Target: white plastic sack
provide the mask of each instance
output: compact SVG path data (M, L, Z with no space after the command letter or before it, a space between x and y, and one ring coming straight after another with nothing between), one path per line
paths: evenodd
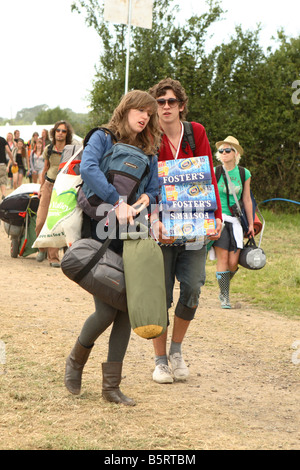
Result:
M53 247L60 248L71 245L75 241L81 238L82 214L82 209L78 206L77 201L78 185L80 185L82 180L80 175L72 175L67 173L68 167L82 149L79 149L66 164L58 175L54 184L46 221L32 248L42 248Z

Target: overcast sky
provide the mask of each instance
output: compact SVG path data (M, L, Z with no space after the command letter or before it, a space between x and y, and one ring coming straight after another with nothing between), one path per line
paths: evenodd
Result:
M51 107L71 108L74 112L87 112L88 101L87 96L92 84L101 49L101 42L94 29L86 27L83 16L71 11L72 0L0 0L0 13L1 23L0 32L1 62L0 87L0 117L14 118L19 110L45 104ZM208 43L211 47L222 42L226 42L234 32L235 26L241 24L244 29L254 30L259 21L262 25L261 43L265 47L274 44L270 39L282 26L288 36L295 37L299 35L299 2L295 0L221 0L222 8L229 11L225 14L225 20L216 24L212 29L213 38ZM184 15L188 17L193 13L200 14L207 10L205 0L178 0L178 4L182 6Z

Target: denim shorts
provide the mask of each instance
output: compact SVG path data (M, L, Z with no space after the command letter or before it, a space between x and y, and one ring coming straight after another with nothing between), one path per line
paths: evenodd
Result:
M198 250L187 250L185 246L163 246L161 247L164 258L167 304L168 310L173 302L173 291L176 278L180 284L180 294L178 303L175 310L175 315L185 320L193 320L199 302L199 298L201 291L201 287L205 284L206 273L205 269L207 253L205 246Z

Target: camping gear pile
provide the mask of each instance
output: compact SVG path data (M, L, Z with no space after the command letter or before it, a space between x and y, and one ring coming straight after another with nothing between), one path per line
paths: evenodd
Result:
M35 228L36 226L36 217L39 204L39 199L38 195L40 188L39 184L30 183L28 184L23 184L4 199L0 205L0 218L4 223L4 228L6 232L11 239L11 257L16 258L19 256L25 257L39 250L32 248L32 246L36 238Z

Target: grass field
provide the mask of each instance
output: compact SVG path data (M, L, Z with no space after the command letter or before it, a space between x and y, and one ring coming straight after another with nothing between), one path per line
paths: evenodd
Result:
M238 274L231 283L231 288L232 296L238 299L246 300L254 304L259 304L265 308L269 309L288 316L300 316L300 246L299 242L300 224L300 214L285 214L287 213L276 214L268 210L261 211L266 223L261 245L261 248L265 251L267 259L267 264L262 270L256 271L251 271L241 267ZM216 284L215 273L215 262L207 260L207 279L206 288L215 288ZM255 241L259 242L259 236L257 236Z
M37 263L34 256L14 259L10 257L10 242L1 224L0 240L1 291L0 322L0 411L0 450L101 450L100 463L104 463L104 456L112 456L116 450L133 451L138 450L175 452L203 450L297 450L300 444L299 389L300 352L299 313L299 242L298 238L300 217L280 216L264 211L266 226L262 247L267 253L267 266L260 271L248 271L242 267L232 283L232 301L239 303L242 307L224 311L220 308L214 262L207 262L207 283L203 290L195 319L191 323L183 344L183 353L191 374L187 381L161 385L152 380L154 365L153 344L132 333L123 368L121 390L137 401L137 407L125 407L106 402L102 398L101 363L106 360L110 328L97 340L84 371L82 393L79 397L71 395L64 386L65 361L86 319L93 311L94 305L90 295L71 281L59 270L53 270L46 262ZM179 287L175 285L174 294L175 306L179 295ZM174 316L174 305L170 310L171 327ZM169 331L168 348L171 336Z

